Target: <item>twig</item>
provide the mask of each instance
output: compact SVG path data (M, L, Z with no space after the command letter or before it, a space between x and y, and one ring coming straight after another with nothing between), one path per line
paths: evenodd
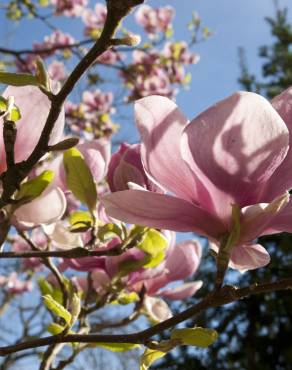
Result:
M233 286L226 286L219 290L206 296L201 302L176 315L171 318L140 332L129 334L93 334L81 335L77 334L57 335L36 339L10 346L0 348L0 356L5 356L11 353L33 348L60 343L70 343L74 342L85 343L123 343L142 344L146 345L150 338L157 334L162 332L208 309L231 303L251 295L277 291L281 290L292 289L292 277L286 279L280 280L276 282L254 285L240 289Z

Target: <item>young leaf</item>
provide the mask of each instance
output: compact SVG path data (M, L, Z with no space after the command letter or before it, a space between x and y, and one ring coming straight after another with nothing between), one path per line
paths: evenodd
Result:
M98 236L100 240L104 242L107 238L110 238L114 236L118 236L121 240L122 238L123 232L121 228L118 225L111 223L107 224L106 224L98 228Z
M73 195L84 204L86 204L91 211L96 208L97 198L97 192L95 183L92 175L89 168L83 158L80 152L77 148L71 148L65 152L63 158L66 175L66 180L68 188L72 191Z
M63 326L56 323L52 323L48 325L47 330L50 333L54 335L57 335L61 333L65 330L65 326L64 328ZM75 334L75 332L70 330L68 333L69 334Z
M109 350L113 352L122 352L131 350L137 348L141 347L140 346L139 344L123 343L96 343L96 346L104 349Z
M171 339L180 339L182 343L182 344L195 346L205 348L212 344L213 342L217 340L218 335L216 331L211 329L206 328L196 327L197 328L175 329L173 330L171 334Z
M156 256L159 253L165 250L167 246L167 240L161 233L154 229L149 229L144 235L142 240L138 245L137 247L146 253L152 256Z
M14 122L18 121L21 117L21 114L19 108L14 104L9 113L8 118L9 120ZM0 116L7 112L8 106L8 99L3 98L5 97L0 96Z
M25 86L30 85L37 86L40 84L39 83L36 77L32 75L23 73L12 73L0 71L0 83L8 85L17 86Z
M40 195L47 187L52 181L54 178L54 172L49 170L47 170L38 176L22 184L21 185L20 189L16 197L17 201L23 198L27 201L30 201L34 199Z
M70 215L69 220L71 226L70 229L71 232L84 232L88 230L89 228L93 226L93 219L90 213L86 211L75 211Z
M42 298L44 298L44 303L47 308L52 312L59 317L62 317L69 326L71 322L71 315L69 311L59 303L53 299L53 297L49 295L46 295Z
M116 301L118 304L125 305L135 302L137 302L139 299L138 293L134 292L129 293L121 292L118 297Z
M38 279L38 283L39 287L40 290L42 295L52 295L53 293L53 286L43 277L42 277Z
M75 293L74 292L71 302L71 320L70 324L72 327L78 318L81 310L81 301L77 294Z
M162 357L166 355L167 352L157 351L159 350L149 349L147 348L141 357L140 364L140 370L146 370L157 360Z

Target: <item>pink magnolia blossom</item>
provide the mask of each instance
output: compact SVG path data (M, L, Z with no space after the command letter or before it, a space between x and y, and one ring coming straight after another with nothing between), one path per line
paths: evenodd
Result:
M198 54L193 53L188 50L188 46L187 43L182 41L183 42L173 42L175 43L167 42L165 44L162 52L163 56L169 59L173 59L174 61L179 62L185 64L197 64L200 58Z
M39 196L30 202L21 206L14 212L14 216L15 220L12 222L23 228L31 228L38 225L45 225L54 223L61 219L64 214L66 210L66 199L64 194L62 190L58 187L48 186L48 188Z
M146 189L154 191L159 191L159 189L147 176L144 170L143 165L141 160L140 149L140 145L138 144L130 145L126 143L122 143L118 151L112 155L109 165L107 177L110 189L112 192L120 190L124 190L129 189L128 183L134 183Z
M95 6L94 10L90 9L87 9L83 11L82 15L82 19L86 27L85 30L85 34L90 36L94 36L94 32L102 29L104 25L106 19L107 13L107 9L105 5L98 2Z
M139 25L143 26L145 32L149 34L150 37L154 37L157 33L161 32L165 32L171 25L174 15L174 9L169 6L157 8L153 8L148 5L141 5L135 15L136 20Z
M61 46L69 46L75 43L75 39L68 33L64 33L59 30L55 30L51 35L47 36L44 37L44 39L43 43L35 43L34 46L34 50L52 49L57 48ZM55 50L51 50L53 51L48 51L46 54L42 53L42 57L53 55L55 52Z
M85 107L86 112L90 113L99 114L103 114L112 113L113 111L112 102L113 104L113 94L110 92L106 93L102 93L101 90L95 90L94 92L86 91L83 93L82 98L83 103Z
M240 232L233 244L231 259L233 266L241 270L247 270L266 265L269 261L269 256L266 250L253 242L259 236L283 231L292 232L292 205L287 191L292 187L291 165L292 151L289 147L289 137L292 131L292 89L290 88L270 103L258 94L243 92L236 93L212 106L189 123L173 102L164 97L154 96L142 99L136 103L136 119L142 140L141 153L143 165L148 175L173 195L160 194L148 191L136 190L127 190L113 193L104 197L103 203L109 216L119 219L125 222L181 232L194 232L206 236L218 247L223 238L229 235L235 227L231 209L236 205L240 211Z
M16 272L12 272L9 276L0 276L0 286L3 286L6 291L10 294L21 294L32 290L33 286L33 285L32 281L28 280L29 281L20 280L18 277Z
M88 0L51 0L52 5L54 5L56 9L56 15L60 15L64 14L65 16L72 17L80 16L84 10L88 3Z
M61 61L54 60L48 67L48 73L50 78L56 81L61 81L66 79L67 75L67 74L64 63L60 62Z
M198 241L192 240L194 241L186 241L175 245L173 244L169 246L165 261L159 265L156 269L148 269L132 274L129 281L129 287L139 291L143 285L148 296L158 296L172 300L183 300L195 294L202 285L202 281L194 281L178 285L179 286L164 289L168 284L180 280L184 280L192 276L198 269L201 259L201 246Z
M106 51L100 56L99 56L97 60L99 63L113 65L122 60L123 59L123 55L115 50L111 49L110 49Z
M15 158L16 162L20 162L28 158L35 147L39 139L45 124L50 108L50 102L47 96L42 93L37 87L30 86L22 87L15 87L9 86L4 92L3 96L6 97L13 96L15 100L15 104L19 107L21 114L21 119L16 122L17 134L15 146ZM52 145L57 143L62 137L64 126L64 110L63 108L57 120L51 135L49 144ZM3 137L3 123L0 117L0 173L6 170L6 161Z
M25 87L13 87L9 86L5 91L3 95L6 97L13 96L15 100L15 104L19 107L21 114L21 119L16 122L17 132L17 136L14 150L16 162L20 162L28 158L38 142L46 121L50 108L49 98L45 95L36 87L29 86ZM31 227L42 224L47 224L55 222L63 216L66 208L66 199L61 189L55 187L49 186L42 194L31 202L19 207L14 214L15 218L15 222L24 227ZM60 114L53 129L49 143L50 145L55 144L61 139L64 126L64 111L63 108ZM0 119L1 126L0 131L0 174L6 170L6 157L3 139L3 124Z
M84 159L90 170L97 185L103 179L107 172L110 156L111 145L109 140L105 139L100 139L89 142L84 142L77 145L77 149L80 151L84 158ZM66 184L65 172L63 163L63 159L62 154L54 159L51 163L46 164L46 168L54 171L55 175L54 183L64 191L68 190Z

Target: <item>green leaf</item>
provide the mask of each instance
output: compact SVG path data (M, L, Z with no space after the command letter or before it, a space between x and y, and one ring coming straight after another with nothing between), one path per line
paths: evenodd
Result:
M149 229L144 235L142 241L136 246L140 249L146 253L152 256L155 256L165 250L168 244L167 240L161 233L154 229Z
M165 253L162 251L157 254L153 256L147 256L147 262L145 258L145 262L146 262L143 266L143 268L149 269L147 268L153 268L157 266L163 261L165 257Z
M25 199L26 202L30 201L41 195L42 193L52 181L54 178L54 172L49 170L47 170L35 178L26 182L22 184L21 185L19 192L17 194L16 199L18 200Z
M65 170L66 174L66 180L68 188L72 191L73 195L84 204L88 206L89 210L93 211L96 207L97 199L97 192L95 183L92 175L89 168L83 158L80 152L77 148L71 148L65 152L63 157Z
M197 328L176 329L172 331L171 335L171 339L180 339L182 343L182 344L195 346L205 348L212 344L213 342L217 340L218 336L217 332L215 330L206 328L196 327Z
M48 325L47 330L50 333L54 335L57 335L61 333L65 330L65 329L66 328L61 325L56 323L52 323ZM68 330L68 334L75 334L75 332L70 330L69 332Z
M140 366L140 370L146 370L157 360L161 358L166 355L167 352L164 352L152 349L146 349L142 356L141 355Z
M38 283L39 287L40 290L42 295L52 295L53 293L53 286L44 278L42 277L38 279Z
M39 85L38 81L36 77L32 75L23 73L24 74L18 73L12 73L0 71L0 83L8 85L17 86L25 86L30 85L37 86Z
M79 316L81 309L81 301L79 297L75 292L72 297L71 304L71 320L70 324L71 326L75 323Z
M50 333L54 335L57 335L63 332L65 328L62 326L56 323L52 323L48 325L47 330Z
M51 91L50 80L44 61L38 56L35 61L36 65L36 73L35 75L38 82L39 86L42 86L47 91Z
M62 317L69 326L71 322L71 313L62 305L55 300L53 298L51 295L46 295L42 298L44 298L44 303L47 308L52 312L59 317Z
M121 292L118 297L116 301L115 302L122 305L126 305L134 302L139 301L139 297L137 293L135 292L128 293L122 292ZM112 303L114 303L113 301Z
M86 211L76 211L69 215L69 221L71 226L70 229L71 232L84 232L91 228L93 225L93 219L90 213Z
M9 120L14 122L18 121L21 117L21 114L19 108L14 104L10 111L10 113L8 117ZM8 108L8 99L3 98L5 97L0 96L0 113L6 112Z
M118 225L111 223L108 224L106 224L98 228L98 235L99 239L103 242L110 238L114 236L118 236L121 240L123 236L123 231Z
M109 350L113 352L122 352L131 350L136 348L140 348L140 346L139 344L123 343L96 343L96 346L104 349Z

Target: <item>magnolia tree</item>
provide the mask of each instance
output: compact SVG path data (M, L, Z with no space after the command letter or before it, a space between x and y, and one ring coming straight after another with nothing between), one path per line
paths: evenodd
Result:
M271 260L265 248L256 242L261 235L292 231L292 208L290 200L292 152L289 148L289 129L292 124L292 89L288 89L270 102L255 93L237 92L214 105L189 122L174 102L175 94L191 80L187 67L200 59L190 48L210 35L195 12L189 24L189 42L175 40L172 25L175 11L170 5L155 9L139 0L110 0L90 6L86 0L35 2L23 1L7 3L7 17L14 21L28 17L43 22L50 32L43 40L35 42L31 48L21 50L0 48L1 62L0 82L6 86L0 99L1 134L0 138L1 206L0 234L1 240L1 312L5 320L2 329L0 355L3 359L1 369L8 369L27 357L37 359L39 370L62 369L74 363L81 352L95 347L117 352L140 348L140 370L146 370L156 360L175 348L184 345L206 348L221 334L207 327L185 328L179 324L203 312L254 295L292 288L292 278L240 287L224 284L226 271L230 268L243 272L267 266ZM172 300L181 301L193 296L205 284L194 276L201 262L202 240L207 240L214 262L214 289L184 311L173 314L168 304ZM141 141L135 144L124 142L111 153L111 142L125 104L134 114ZM79 40L55 27L53 22L62 17L83 25L84 37ZM121 22L126 17L134 17L145 39L127 29ZM176 242L176 232L191 232L203 237ZM148 319L147 329L132 324L142 316ZM18 315L20 319L13 326L11 319ZM81 97L76 91L77 82L82 89Z

